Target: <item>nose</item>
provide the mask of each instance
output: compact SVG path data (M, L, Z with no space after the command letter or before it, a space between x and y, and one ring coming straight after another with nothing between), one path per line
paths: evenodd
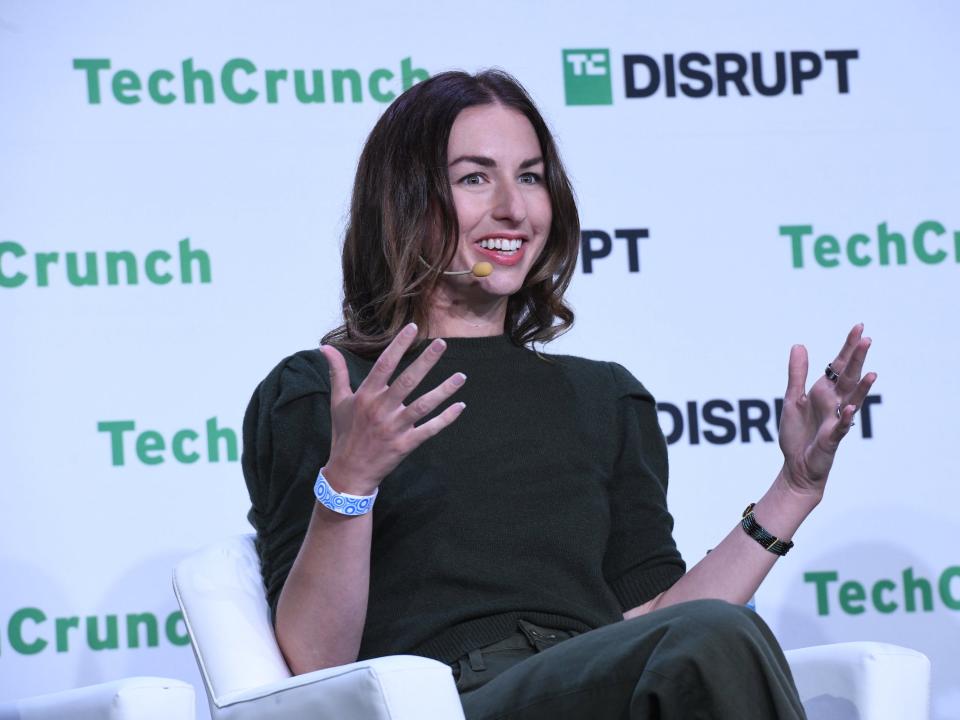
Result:
M514 224L518 224L525 220L527 215L527 204L521 187L514 182L504 182L498 184L494 201L493 214L495 219L508 221Z

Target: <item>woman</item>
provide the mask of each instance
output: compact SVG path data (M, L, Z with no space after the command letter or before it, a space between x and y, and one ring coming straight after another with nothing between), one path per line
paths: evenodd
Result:
M360 159L343 253L345 322L318 349L288 357L259 385L245 419L243 461L264 575L280 647L295 674L395 652L420 654L451 663L468 717L695 717L803 717L781 650L760 619L742 608L820 497L836 450L876 376L860 376L869 342L855 326L831 366L806 395L807 358L802 345L792 348L780 439L786 461L769 490L708 556L687 572L671 537L672 521L666 509L666 450L651 394L621 366L528 350L568 329L574 316L562 299L575 265L580 233L574 200L550 133L521 86L504 73L444 73L415 86L395 101L373 129Z

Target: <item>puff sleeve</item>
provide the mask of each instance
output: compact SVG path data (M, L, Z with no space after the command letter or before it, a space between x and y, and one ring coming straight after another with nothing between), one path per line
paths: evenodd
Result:
M330 452L329 369L320 351L304 351L287 358L271 371L254 392L244 417L242 467L251 502L248 519L256 531L256 543L269 605L274 613L280 592L304 538L314 503L313 487L318 471L326 461Z
M685 566L672 536L673 520L667 508L668 461L666 443L658 422L655 399L631 373L617 363L610 363L617 395L617 419L619 434L619 449L614 464L610 488L611 530L604 565L604 576L625 611L642 604L668 588L684 574Z

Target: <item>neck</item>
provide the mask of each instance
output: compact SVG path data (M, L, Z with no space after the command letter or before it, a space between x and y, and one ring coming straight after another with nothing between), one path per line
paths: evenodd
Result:
M462 293L451 293L443 282L434 291L429 303L428 323L430 337L478 337L503 335L505 328L507 297L464 298Z

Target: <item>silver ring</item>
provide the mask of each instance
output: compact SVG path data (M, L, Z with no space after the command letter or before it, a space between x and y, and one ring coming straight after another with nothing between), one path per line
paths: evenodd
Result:
M838 403L836 407L836 414L838 419L841 419L842 415L842 409L843 403ZM851 428L857 424L853 421L851 421L850 426ZM855 414L857 410L855 410L854 413Z
M830 382L837 383L839 379L839 375L832 367L832 363L828 363L825 369L825 375Z

